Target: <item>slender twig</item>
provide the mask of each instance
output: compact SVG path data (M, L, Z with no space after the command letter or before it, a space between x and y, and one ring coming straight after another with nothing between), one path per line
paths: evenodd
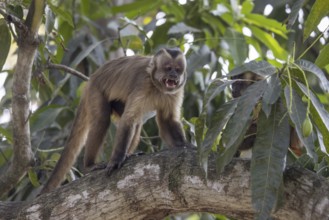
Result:
M28 30L27 26L24 24L22 20L11 14L9 14L0 8L0 13L4 18L7 22L12 23L19 29L24 31L27 32Z
M76 76L86 81L90 80L89 79L89 78L80 72L76 70L65 65L59 64L53 64L55 63L48 62L47 67L49 69L56 69L61 70Z

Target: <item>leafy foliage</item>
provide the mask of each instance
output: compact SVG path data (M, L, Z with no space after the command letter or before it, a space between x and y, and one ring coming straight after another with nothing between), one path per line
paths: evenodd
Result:
M49 67L49 63L63 64L74 68L88 76L107 60L119 56L133 54L151 54L159 48L169 44L175 44L186 52L188 76L183 111L187 133L192 142L195 140L200 154L200 163L207 173L207 159L210 154L217 155L218 169L222 171L236 154L241 144L249 135L248 130L251 124L257 124L256 137L252 151L252 199L259 219L267 219L274 207L280 203L278 197L282 189L282 174L287 161L291 163L306 164L308 168L326 177L329 177L329 119L328 72L329 68L328 51L328 36L314 29L328 11L327 4L324 0L309 1L299 0L287 5L271 1L233 1L226 0L204 1L198 0L181 3L177 1L143 0L130 1L126 4L115 5L113 1L54 1L48 0L45 12L44 23L45 27L34 65L34 73L31 89L31 140L37 161L37 165L29 170L28 175L8 196L7 200L19 200L31 198L47 178L59 157L59 151L64 145L85 83L76 77ZM2 68L9 55L10 46L14 47L11 41L16 33L5 23L4 19L0 19L0 42L3 46L0 55L0 68L8 69L4 85L5 92L0 103L0 115L5 115L11 105L11 94L12 68ZM10 146L13 141L10 122L5 120L0 126L0 173L4 170L13 154ZM161 149L163 145L158 137L155 121L150 119L144 127L140 150L151 152ZM263 79L252 83L240 97L232 99L232 83L251 81L235 78L249 71ZM295 155L293 151L289 150L291 129L295 129L300 140L305 148L301 156ZM21 4L11 1L0 7L21 19L28 3ZM115 127L109 129L106 147L99 159L104 161L109 158ZM80 176L81 159L67 178L68 182ZM304 122L308 117L312 125L311 134L305 137L303 133ZM267 16L262 15L266 4L273 4L273 11ZM302 42L301 36L313 42L310 46L308 41L295 47L293 42ZM305 24L296 18L300 14L304 15ZM308 38L313 31L318 34L318 38ZM288 21L287 26L281 23Z

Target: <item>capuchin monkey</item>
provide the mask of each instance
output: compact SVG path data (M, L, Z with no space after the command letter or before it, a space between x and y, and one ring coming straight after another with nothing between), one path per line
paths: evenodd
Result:
M162 49L152 57L142 56L132 56L119 58L108 62L97 70L90 78L87 84L81 99L69 138L58 162L50 178L41 192L45 193L59 186L74 163L83 146L85 146L84 165L88 170L98 166L94 163L101 147L110 124L111 114L120 117L117 126L113 149L110 160L106 167L108 176L116 169L120 168L127 157L132 154L138 145L144 116L153 111L156 111L156 119L160 136L165 143L171 147L190 147L192 145L186 141L185 135L180 120L180 115L184 92L184 86L187 78L185 57L180 49Z

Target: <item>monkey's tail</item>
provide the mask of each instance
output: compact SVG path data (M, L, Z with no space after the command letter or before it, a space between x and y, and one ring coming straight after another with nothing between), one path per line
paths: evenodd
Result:
M56 188L61 184L65 177L65 176L69 171L75 162L78 154L79 154L86 140L86 136L88 131L88 115L86 107L85 108L86 97L82 97L77 113L72 126L71 132L68 139L64 149L59 160L56 165L49 179L44 187L41 192L41 194L48 192Z

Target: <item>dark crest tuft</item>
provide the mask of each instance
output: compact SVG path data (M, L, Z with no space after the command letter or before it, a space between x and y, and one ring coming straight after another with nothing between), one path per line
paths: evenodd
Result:
M183 52L179 51L181 50L177 48L164 48L160 50L154 55L157 56L163 54L165 52L166 52L174 59Z
M168 53L169 54L170 54L172 58L175 58L182 53L181 52L178 48L169 48L171 49L167 48L165 49Z

